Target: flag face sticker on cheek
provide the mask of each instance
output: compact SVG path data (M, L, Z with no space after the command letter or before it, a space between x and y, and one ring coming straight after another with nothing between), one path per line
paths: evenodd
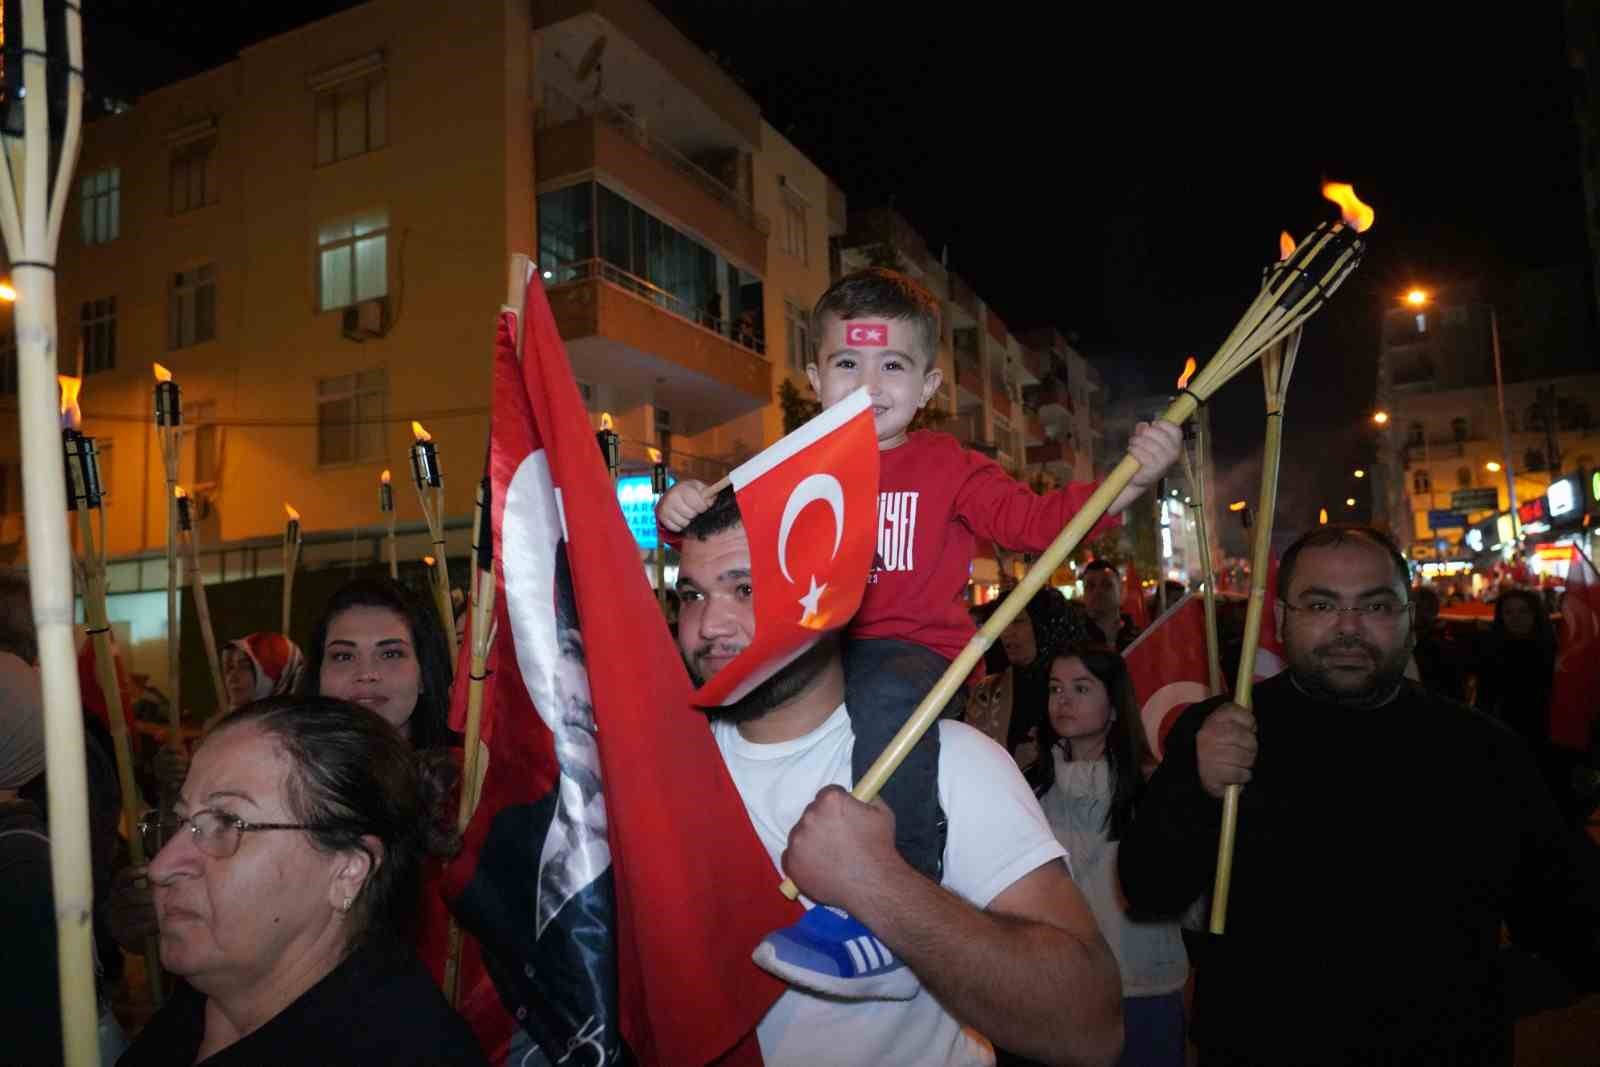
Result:
M827 632L845 626L859 608L872 558L878 493L878 452L874 424L866 391L859 389L733 472L731 478L749 544L754 622L750 644L695 692L695 704L717 707L737 701L808 649Z

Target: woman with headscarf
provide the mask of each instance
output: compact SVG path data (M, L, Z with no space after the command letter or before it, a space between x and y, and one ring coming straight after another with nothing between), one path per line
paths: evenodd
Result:
M306 661L299 647L284 634L273 632L259 632L229 642L221 651L221 660L230 711L256 700L291 694L297 691L306 667Z

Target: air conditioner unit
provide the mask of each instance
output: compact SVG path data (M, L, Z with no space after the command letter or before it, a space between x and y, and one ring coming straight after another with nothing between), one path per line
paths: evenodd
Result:
M389 326L387 299L381 297L359 302L344 309L342 323L343 336L349 340L360 342L385 335Z

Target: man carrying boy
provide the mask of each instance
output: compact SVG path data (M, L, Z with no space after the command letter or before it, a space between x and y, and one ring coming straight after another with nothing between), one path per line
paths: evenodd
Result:
M813 314L820 338L818 361L806 373L825 408L864 386L871 400L880 451L880 487L877 554L860 610L851 625L844 652L849 711L855 738L851 772L859 780L976 631L962 597L979 537L1014 551L1037 552L1048 546L1096 488L1078 482L1041 497L1011 477L997 464L945 434L908 430L916 414L939 390L943 374L936 365L941 313L937 298L907 276L877 268L847 274L822 294ZM756 952L757 963L793 984L837 996L902 998L916 995L917 981L899 962L863 958L849 947L871 933L852 919L814 908L799 925L770 936ZM896 845L913 868L939 881L946 827L937 797L938 731L928 731L880 794L896 815ZM1144 493L1177 458L1182 440L1178 426L1141 423L1128 447L1143 466L1109 509L1113 517ZM667 531L678 532L713 503L702 483L685 480L662 497L657 516ZM965 696L958 693L944 713L958 716Z

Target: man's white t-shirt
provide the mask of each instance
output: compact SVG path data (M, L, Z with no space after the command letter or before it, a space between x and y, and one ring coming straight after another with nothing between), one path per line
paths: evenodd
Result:
M1001 892L1040 866L1066 855L1011 757L1002 748L966 724L940 722L939 798L949 823L942 885L980 910ZM909 1001L839 1001L789 988L772 1007L757 1028L762 1057L768 1066L846 1067L850 1065L991 1065L995 1058L987 1039L957 1022L924 987ZM843 704L823 724L803 737L771 745L747 742L733 724L714 722L714 737L758 833L776 868L794 824L824 785L850 786L854 734Z

